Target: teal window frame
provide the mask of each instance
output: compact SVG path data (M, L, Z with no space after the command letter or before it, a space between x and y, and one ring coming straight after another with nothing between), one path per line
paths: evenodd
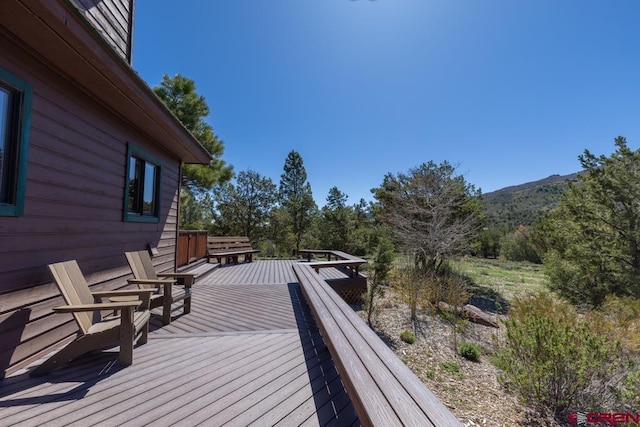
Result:
M9 148L9 157L5 164L0 166L0 170L8 166L8 172L4 178L0 178L0 185L5 186L6 200L0 200L0 216L24 216L24 211L28 157L28 146L31 123L31 114L33 90L30 84L0 67L0 87L6 92L10 94L8 113L1 120L7 123L0 123L0 130L5 129L4 135L0 135L1 139L6 137L5 142Z
M160 219L161 199L162 163L159 158L150 154L146 151L129 142L127 151L125 183L124 212L124 221L135 222L158 223ZM153 211L149 212L145 211L145 189L147 194L149 193L149 184L147 174L142 172L149 172L149 166L155 167L153 187L151 191L153 200ZM132 173L135 178L132 184Z

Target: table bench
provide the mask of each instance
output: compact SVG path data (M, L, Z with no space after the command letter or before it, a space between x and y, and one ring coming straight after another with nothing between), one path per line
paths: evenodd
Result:
M331 256L333 252L332 250L326 250L306 249L300 249L297 254L306 257L308 262L311 262L313 255L317 254L321 254L326 255L327 259L327 260L331 260Z
M221 265L223 257L227 263L232 263L237 264L239 256L243 254L245 262L251 262L254 253L258 253L261 251L253 248L250 239L245 236L219 237L218 236L209 236L207 239L207 247L209 262L212 258L216 258L217 262Z
M318 273L320 268L344 267L350 270L350 277L357 277L359 273L359 267L367 262L366 260L341 251L333 250L302 249L297 252L301 255L306 256L307 260L307 265L311 266ZM314 254L319 254L326 255L327 259L326 261L311 261ZM335 258L333 261L331 257Z
M462 426L458 420L421 381L384 343L366 324L308 264L301 263L292 265L304 295L358 415L362 424L366 426L389 426L404 425L427 426Z

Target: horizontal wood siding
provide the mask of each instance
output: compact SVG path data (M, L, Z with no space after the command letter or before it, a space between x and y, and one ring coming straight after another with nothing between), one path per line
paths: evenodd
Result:
M124 286L130 274L123 252L144 249L148 243L157 246L160 254L153 261L161 271L173 269L175 265L180 162L162 151L140 131L122 122L102 107L100 101L88 97L38 58L32 56L0 28L0 67L28 82L33 88L33 94L24 217L0 217L0 364L0 377L6 369L11 371L25 364L38 354L74 334L77 328L69 315L53 314L51 308L63 303L46 267L50 263L76 259L94 290L116 289ZM161 208L159 223L123 222L124 193L128 143L133 143L162 161Z
M78 9L103 37L127 62L131 63L132 26L133 12L133 0L72 0Z

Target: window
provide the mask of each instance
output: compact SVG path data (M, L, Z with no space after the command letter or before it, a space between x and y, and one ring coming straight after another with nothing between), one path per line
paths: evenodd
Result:
M161 167L161 163L158 160L130 144L128 152L127 179L127 193L125 199L124 219L130 221L151 222L158 222L160 209L159 203Z
M24 209L24 195L25 191L29 128L32 90L30 85L10 73L0 69L0 216L22 216Z

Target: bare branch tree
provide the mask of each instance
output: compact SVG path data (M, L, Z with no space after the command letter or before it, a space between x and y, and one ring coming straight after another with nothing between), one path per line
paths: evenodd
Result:
M412 169L406 174L386 175L381 187L374 190L375 196L380 203L379 218L394 230L398 246L408 253L413 254L416 265L426 272L437 272L443 261L451 257L461 254L468 249L471 240L479 229L482 216L480 203L478 199L479 194L472 185L467 184L461 175L454 175L456 169L447 162L437 165L430 161Z

